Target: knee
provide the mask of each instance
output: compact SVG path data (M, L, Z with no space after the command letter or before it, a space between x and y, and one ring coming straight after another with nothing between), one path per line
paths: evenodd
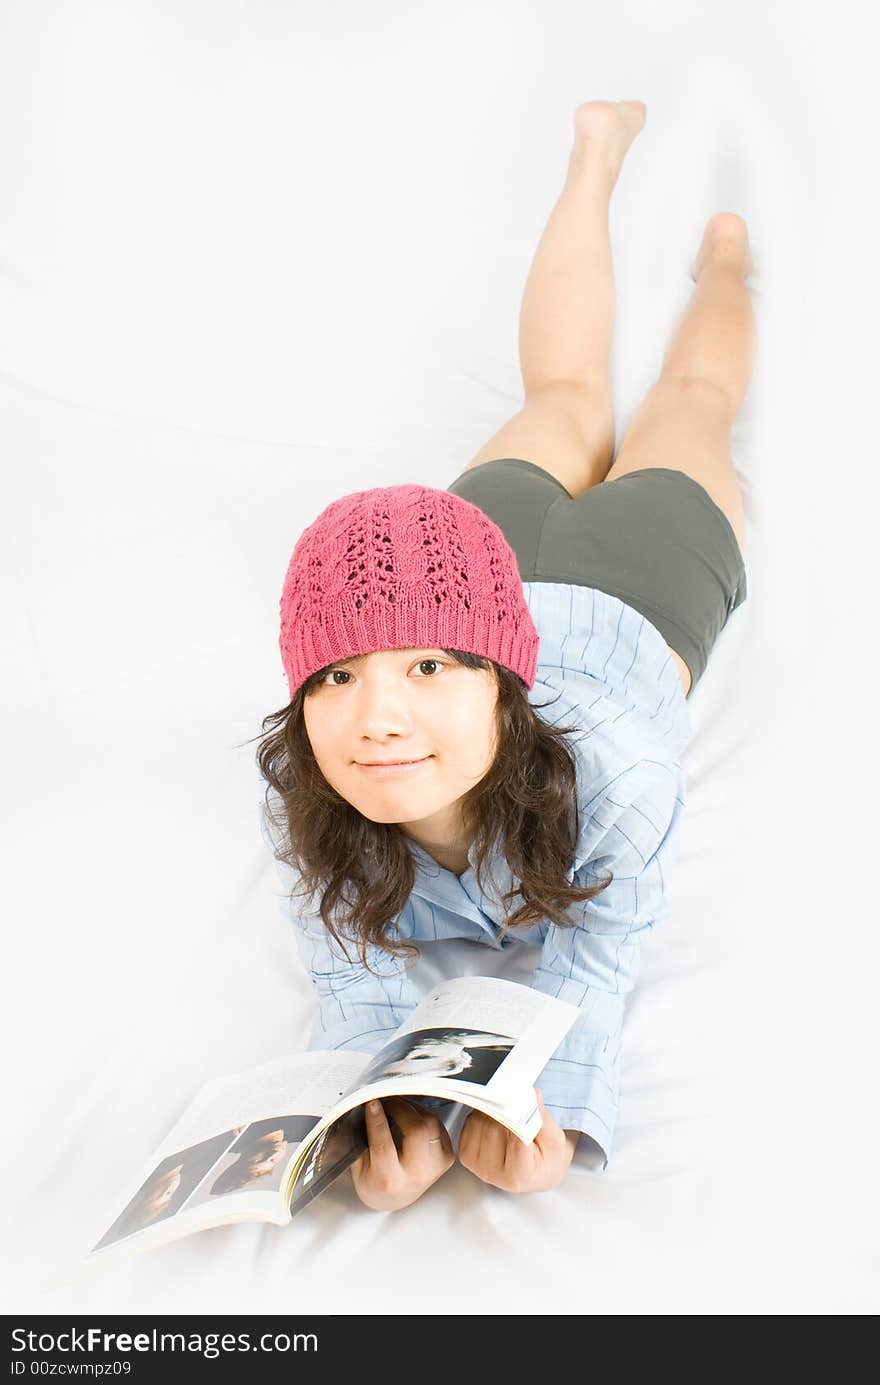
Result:
M609 379L597 377L574 380L551 380L528 388L525 393L526 403L542 405L558 416L563 415L578 429L587 448L600 439L605 445L609 436L612 450L614 441L614 415L612 394Z
M544 380L526 387L525 394L527 400L538 398L559 404L576 412L606 401L610 401L611 395L610 381L607 375L574 379L560 379Z
M732 421L738 409L738 400L734 399L727 388L716 380L699 374L664 373L660 378L657 387L668 393L669 397L677 397L686 403L687 407L705 409L723 413L728 420Z

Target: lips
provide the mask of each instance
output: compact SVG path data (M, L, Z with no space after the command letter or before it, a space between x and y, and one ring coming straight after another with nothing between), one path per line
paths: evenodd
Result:
M398 775L406 775L416 773L431 761L432 756L427 756L415 761L375 762L371 764L356 762L357 767L361 768L362 772L376 778Z
M364 767L376 767L397 765L404 764L418 763L422 759L428 757L420 757L410 760L394 760L374 762L358 762Z

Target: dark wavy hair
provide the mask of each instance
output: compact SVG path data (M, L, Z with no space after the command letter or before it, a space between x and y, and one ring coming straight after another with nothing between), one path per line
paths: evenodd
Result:
M348 956L337 926L341 923L358 945L361 963L367 967L366 950L370 943L394 955L421 956L415 944L396 941L386 935L387 926L402 911L415 883L415 866L406 836L397 824L373 822L362 815L327 782L314 757L303 716L304 702L334 665L328 665L304 681L289 705L264 717L256 761L267 785L265 807L276 858L296 869L305 889L290 898L320 897L320 918ZM493 845L497 839L513 876L520 881L521 906L508 916L503 928L528 927L547 918L564 927L577 926L565 913L571 904L591 899L610 885L613 875L598 885L579 887L565 877L573 866L579 831L576 762L564 736L579 728L550 726L537 716L522 678L489 658L449 648L443 652L470 669L494 669L497 687L497 751L490 769L460 800L463 823L476 848L476 874L481 890ZM505 893L505 906L518 894L516 890ZM268 801L274 790L277 811Z

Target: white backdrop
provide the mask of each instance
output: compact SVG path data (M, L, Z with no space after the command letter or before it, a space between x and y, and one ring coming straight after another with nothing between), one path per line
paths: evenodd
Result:
M873 47L855 3L558 3L305 4L282 0L0 0L0 549L6 1102L5 1312L370 1312L864 1314L880 1308L880 1239L875 1176L877 910L865 888L878 764L873 722L877 280ZM412 480L445 487L522 400L515 340L520 297L532 254L566 171L574 106L594 98L645 100L648 122L629 153L611 208L619 305L613 358L618 440L657 371L708 215L737 210L751 227L759 356L733 440L746 502L749 597L722 634L690 706L695 735L686 753L689 799L669 924L649 942L629 1017L620 1122L607 1174L575 1169L554 1192L518 1198L487 1187L458 1167L405 1213L371 1214L341 1181L294 1226L217 1228L111 1269L79 1258L119 1210L119 1193L204 1082L304 1045L313 998L277 910L275 872L257 830L253 735L288 698L277 646L280 587L296 536L337 494ZM493 1293L461 1296L461 1270Z

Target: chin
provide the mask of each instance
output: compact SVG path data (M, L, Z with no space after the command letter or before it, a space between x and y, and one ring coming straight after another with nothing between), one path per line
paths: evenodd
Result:
M421 818L430 815L422 810L400 807L396 808L390 807L386 811L378 810L373 807L361 807L355 803L355 806L362 817L369 821L384 825L399 825L406 822L417 821Z
M402 786L395 792L389 786L369 796L361 794L356 798L348 799L351 803L364 818L378 823L393 824L420 820L429 816L443 806L443 802L426 802L411 794L407 795Z

